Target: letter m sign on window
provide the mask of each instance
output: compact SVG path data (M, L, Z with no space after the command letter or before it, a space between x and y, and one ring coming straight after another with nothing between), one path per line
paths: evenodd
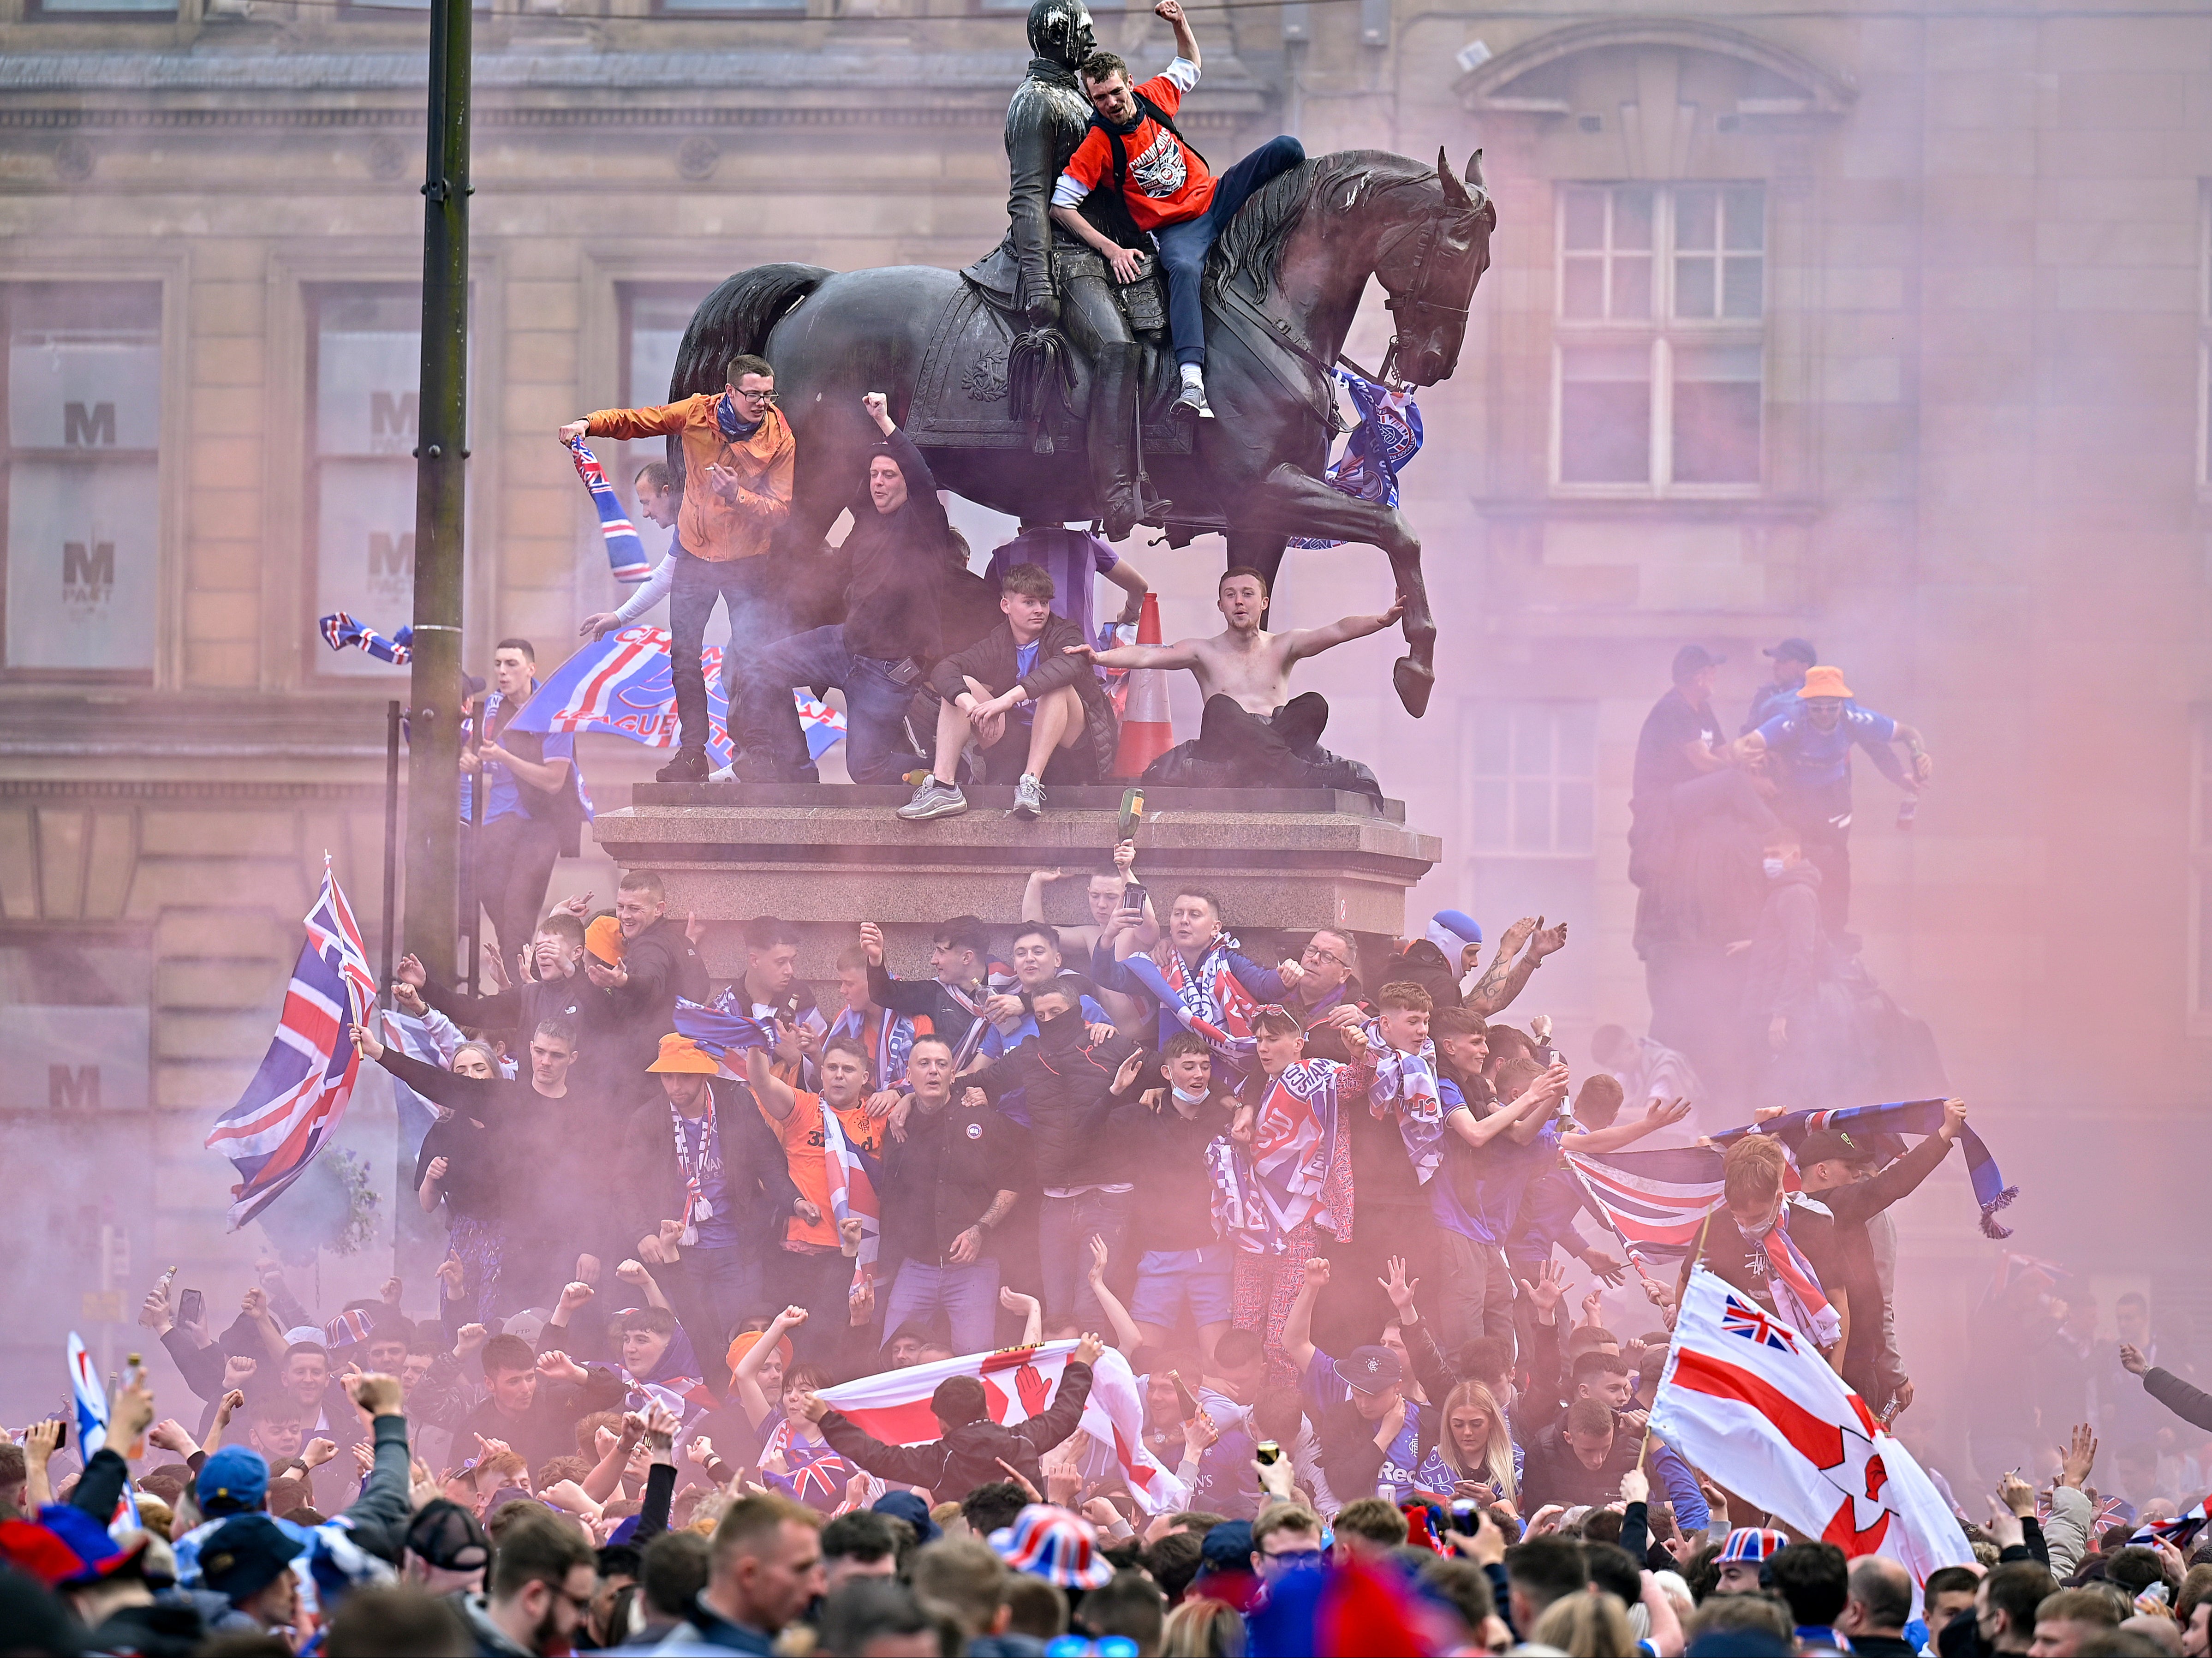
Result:
M67 447L115 446L117 442L116 403L109 400L94 403L70 400L64 404L64 443Z
M52 1063L48 1067L49 1105L54 1110L98 1110L100 1105L100 1071L98 1064L75 1066Z

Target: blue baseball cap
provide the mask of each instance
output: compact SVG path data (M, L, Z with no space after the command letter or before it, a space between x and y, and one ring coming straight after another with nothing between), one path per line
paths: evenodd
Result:
M225 1445L206 1459L197 1478L194 1490L202 1511L210 1516L260 1509L266 1501L270 1476L268 1464L260 1454L244 1445Z

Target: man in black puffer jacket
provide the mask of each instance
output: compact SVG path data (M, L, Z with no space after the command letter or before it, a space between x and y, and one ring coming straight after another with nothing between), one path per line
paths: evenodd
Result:
M1092 1366L1103 1348L1099 1337L1087 1334L1067 1361L1050 1407L1012 1428L990 1421L984 1385L975 1376L953 1375L938 1384L930 1407L945 1432L941 1439L912 1446L892 1446L873 1437L811 1393L801 1408L818 1425L830 1446L853 1464L888 1481L925 1487L940 1501L960 1501L979 1486L1006 1478L1006 1466L1039 1491L1045 1487L1040 1456L1072 1436L1079 1426L1092 1384Z
M1089 1283L1091 1235L1103 1237L1111 1258L1120 1258L1128 1226L1133 1175L1126 1156L1133 1140L1102 1131L1126 1091L1139 1085L1141 1051L1136 1041L1114 1033L1099 1040L1075 1006L1075 993L1055 982L1034 992L1030 1002L1039 1033L963 1080L995 1105L1018 1090L1029 1122L1038 1186L1043 1193L1037 1232L1047 1316L1053 1320L1073 1320L1079 1328L1096 1327L1106 1320Z

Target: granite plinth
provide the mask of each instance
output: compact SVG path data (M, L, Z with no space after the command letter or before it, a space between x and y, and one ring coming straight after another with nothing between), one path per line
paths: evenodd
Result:
M883 925L896 968L907 972L926 959L930 930L951 915L972 914L997 923L1018 917L1024 883L1032 869L1065 868L1072 877L1048 887L1047 918L1066 925L1088 922L1081 872L1106 866L1123 795L1120 787L1054 788L1044 817L1029 823L1011 816L1012 787L969 786L969 813L921 825L893 815L911 793L902 787L714 783L635 785L630 807L598 816L595 840L626 868L653 869L664 878L672 915L695 914L708 925L702 948L716 976L731 977L744 966L736 923L767 913L793 923L801 934L800 972L823 980L862 920ZM1147 789L1136 872L1161 905L1177 882L1200 885L1219 895L1233 929L1292 930L1333 925L1379 942L1404 931L1404 893L1440 859L1440 841L1407 826L1402 803L1332 790L1218 790Z

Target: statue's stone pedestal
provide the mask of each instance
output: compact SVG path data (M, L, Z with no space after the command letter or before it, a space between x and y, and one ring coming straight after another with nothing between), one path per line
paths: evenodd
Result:
M882 924L895 970L926 975L930 930L949 917L972 913L999 929L1018 918L1026 876L1036 869L1066 868L1071 877L1048 887L1047 918L1066 925L1088 921L1082 874L1108 866L1123 793L1119 787L1054 788L1047 815L1032 823L1012 818L1011 787L970 786L968 814L917 826L893 815L911 793L902 786L712 784L637 784L630 808L599 816L594 839L624 867L653 869L664 877L672 915L695 914L708 925L702 949L717 978L732 978L744 967L738 923L766 914L793 923L801 934L800 974L818 983L832 978L835 957L868 919ZM1341 927L1360 936L1364 954L1404 931L1404 893L1440 859L1440 841L1406 826L1402 803L1329 790L1146 789L1146 815L1137 832L1137 872L1163 912L1176 882L1197 884L1219 895L1232 931Z

